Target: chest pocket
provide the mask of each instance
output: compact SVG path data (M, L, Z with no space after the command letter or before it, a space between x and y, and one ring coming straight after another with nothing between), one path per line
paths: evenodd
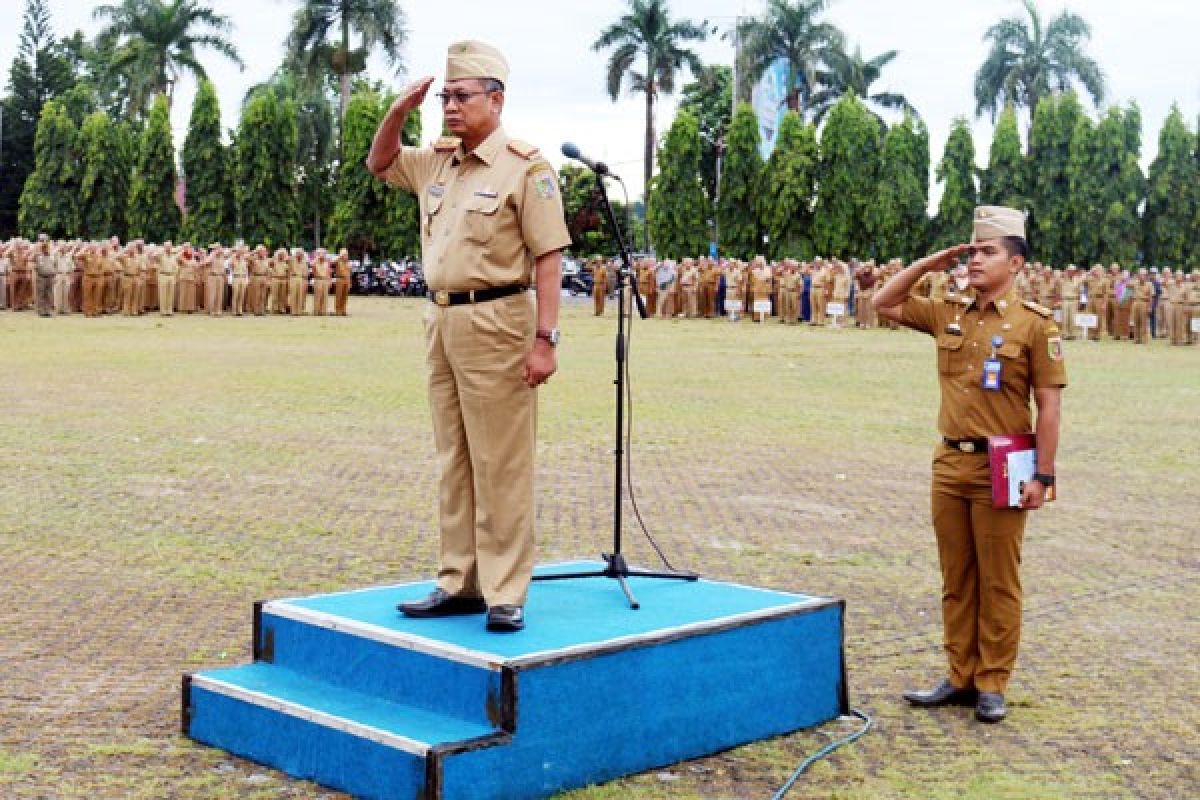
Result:
M959 335L944 334L937 337L938 369L941 374L953 374L963 371L963 354L962 350L965 336Z
M490 197L472 196L465 209L464 230L467 239L478 243L487 243L492 239L498 224L498 212L501 202L499 197Z
M1017 343L1006 343L996 350L998 357L1008 360L1014 360L1020 358L1022 351L1021 345Z

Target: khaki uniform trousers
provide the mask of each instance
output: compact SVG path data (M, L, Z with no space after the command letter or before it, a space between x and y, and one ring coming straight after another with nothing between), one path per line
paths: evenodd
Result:
M269 295L268 308L271 313L279 314L283 314L287 313L287 303L288 279L284 278L270 277L268 285Z
M602 316L605 309L607 278L593 284L593 302L594 316Z
M0 309L6 309L8 306L8 274L0 271Z
M250 305L250 309L254 315L264 315L266 308L267 279L262 276L251 276L249 280L248 301Z
M291 277L289 280L289 307L291 315L303 315L305 312L307 283L307 279L303 277Z
M84 314L89 317L98 316L102 311L102 305L105 286L105 278L101 275L85 275L83 279L83 301L82 306Z
M824 289L819 289L813 288L811 291L811 322L815 325L825 325L827 322L826 307L826 293Z
M1124 304L1118 303L1113 304L1111 333L1113 338L1121 340L1130 338L1130 323L1132 307L1132 301L1127 300Z
M1089 330L1088 335L1089 340L1097 341L1108 331L1107 316L1107 301L1103 298L1090 298L1088 305L1088 312L1097 315L1097 325Z
M245 312L247 291L250 280L246 277L234 277L232 283L231 306L231 312L237 316L242 316Z
M224 300L224 291L226 283L224 274L214 274L207 277L205 296L205 307L210 315L218 316L222 315Z
M132 275L122 275L120 287L121 299L120 301L122 313L127 316L134 315L135 311L134 304L134 291L136 278Z
M330 281L328 278L318 278L313 281L314 298L313 315L322 316L327 314L327 309Z
M934 454L931 508L943 581L942 600L945 650L951 683L960 688L974 688L984 692L1004 693L1016 661L1021 630L1022 592L1019 570L1027 511L992 508L990 474L987 453L966 454L940 444Z
M702 303L701 314L706 318L710 318L715 316L716 305L715 303L717 286L716 283L704 282L701 289L702 293Z
M70 273L59 273L54 277L53 294L55 312L59 314L70 314L69 296L71 277Z
M437 585L452 595L482 596L489 605L524 605L534 565L533 480L536 419L536 391L524 382L524 362L533 342L536 319L532 293L525 292L484 303L442 307L430 304L425 318L429 397L439 469L440 566Z
M1074 340L1077 336L1075 318L1078 308L1078 298L1064 295L1061 302L1061 315L1060 326L1062 334L1062 338L1066 340Z
M159 308L161 315L170 316L174 313L176 298L177 279L175 275L166 275L160 274L158 277Z
M1131 320L1133 327L1133 337L1136 343L1145 343L1149 337L1149 326L1148 305L1146 301L1135 300L1131 305Z
M691 319L699 316L699 290L697 286L690 285L683 288L685 317Z
M334 278L334 293L335 315L342 316L347 316L347 305L350 287L350 278Z
M15 311L22 311L28 309L33 301L33 270L16 270L11 273L10 282L10 308Z
M1190 343L1192 336L1190 332L1190 324L1192 312L1187 303L1180 302L1172 305L1171 336L1171 344L1181 345Z
M113 314L120 312L121 308L120 305L121 297L120 290L122 277L119 273L105 274L105 280L103 302L103 308L106 313Z

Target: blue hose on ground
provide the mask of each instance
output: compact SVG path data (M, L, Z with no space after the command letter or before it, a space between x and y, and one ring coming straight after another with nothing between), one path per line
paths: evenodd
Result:
M861 729L848 736L833 742L823 748L803 761L779 790L775 794L771 800L781 800L799 778L812 764L841 747L857 740L869 731L873 724L872 719L863 712L857 709L851 709L851 713L865 723Z

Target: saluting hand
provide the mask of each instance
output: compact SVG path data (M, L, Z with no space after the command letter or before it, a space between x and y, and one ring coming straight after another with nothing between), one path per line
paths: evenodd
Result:
M398 113L406 116L421 105L425 98L427 93L435 78L430 75L422 78L410 84L404 88L389 109L388 114Z
M950 247L929 255L919 261L924 272L942 271L952 268L957 265L959 259L969 251L971 245L964 243Z

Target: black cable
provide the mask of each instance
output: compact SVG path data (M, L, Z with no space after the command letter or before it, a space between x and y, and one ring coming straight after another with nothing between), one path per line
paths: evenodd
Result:
M630 322L626 338L623 365L626 396L627 416L625 426L626 488L634 515L638 522L641 531L664 565L672 572L679 572L670 562L648 529L637 504L632 477L632 436L634 412L631 377L629 368L632 343L633 322L635 315L631 307L629 317ZM625 199L625 209L627 220L630 206L627 189L623 181L617 178L622 188ZM631 263L631 272L628 278L632 285L636 280L636 271ZM634 302L633 294L636 290L636 284L630 287L631 294L629 300L632 306ZM626 298L618 298L622 305ZM632 237L631 225L629 232Z

